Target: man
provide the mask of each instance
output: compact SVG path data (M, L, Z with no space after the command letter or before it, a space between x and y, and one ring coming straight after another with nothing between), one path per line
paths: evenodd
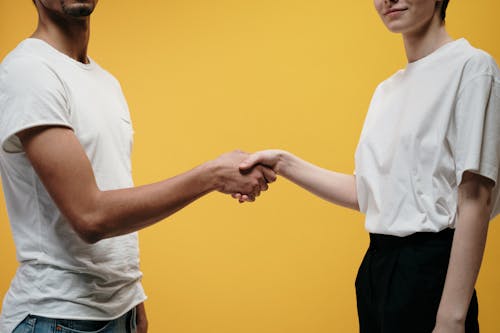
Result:
M248 156L241 152L231 152L166 181L139 187L133 187L130 170L130 152L132 141L132 129L127 106L118 82L87 56L90 16L99 0L34 0L39 16L38 27L32 36L22 42L4 60L0 68L0 167L5 196L20 266L5 297L0 322L0 332L48 332L69 330L111 332L147 332L147 323L143 303L145 296L140 281L137 238L136 232L174 213L200 197L215 190L228 194L243 193L253 199L275 179L274 171L260 167L242 175L236 166Z

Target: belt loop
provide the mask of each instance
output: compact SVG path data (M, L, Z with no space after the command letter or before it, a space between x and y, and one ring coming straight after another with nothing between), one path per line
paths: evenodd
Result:
M36 317L29 315L27 319L27 321L28 325L29 325L34 328L36 324L37 319L36 318Z

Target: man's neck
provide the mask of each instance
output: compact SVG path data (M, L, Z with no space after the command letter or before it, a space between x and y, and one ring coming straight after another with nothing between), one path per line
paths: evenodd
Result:
M77 61L84 63L88 63L87 50L90 33L90 18L86 18L81 20L70 22L56 22L40 19L36 30L31 37L43 40L56 49Z
M447 32L444 25L441 21L439 17L437 17L427 26L423 27L420 31L409 34L403 34L403 39L407 58L409 63L414 62L430 54L448 42L452 41L452 39Z

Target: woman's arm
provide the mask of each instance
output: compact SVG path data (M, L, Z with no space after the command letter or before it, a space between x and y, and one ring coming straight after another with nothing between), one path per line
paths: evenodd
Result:
M286 151L280 150L264 150L253 154L239 165L241 170L249 170L254 166L260 164L271 168L278 174L316 195L328 201L338 205L356 210L359 210L356 186L356 179L354 175L343 174L324 169L305 161ZM246 196L236 195L235 197L242 201L246 201Z
M469 172L465 172L459 190L458 215L447 275L443 293L437 316L436 326L433 333L456 333L465 332L465 321L482 260L485 246L492 205L492 194L493 182L488 178Z

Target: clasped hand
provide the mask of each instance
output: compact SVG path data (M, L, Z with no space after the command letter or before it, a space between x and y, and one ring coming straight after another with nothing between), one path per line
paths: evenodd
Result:
M216 160L223 166L221 174L224 176L220 179L221 184L219 191L231 195L241 203L255 201L255 198L260 195L260 192L268 190L268 184L276 180L283 151L277 150L265 150L250 154L240 151L236 151L222 155Z
M215 174L217 184L217 188L220 192L231 195L235 198L239 198L244 197L244 201L255 201L255 199L263 191L268 190L268 184L276 181L276 174L272 168L258 164L253 165L245 169L240 168L241 163L249 159L250 154L240 151L233 151L222 155L214 161L216 165Z

